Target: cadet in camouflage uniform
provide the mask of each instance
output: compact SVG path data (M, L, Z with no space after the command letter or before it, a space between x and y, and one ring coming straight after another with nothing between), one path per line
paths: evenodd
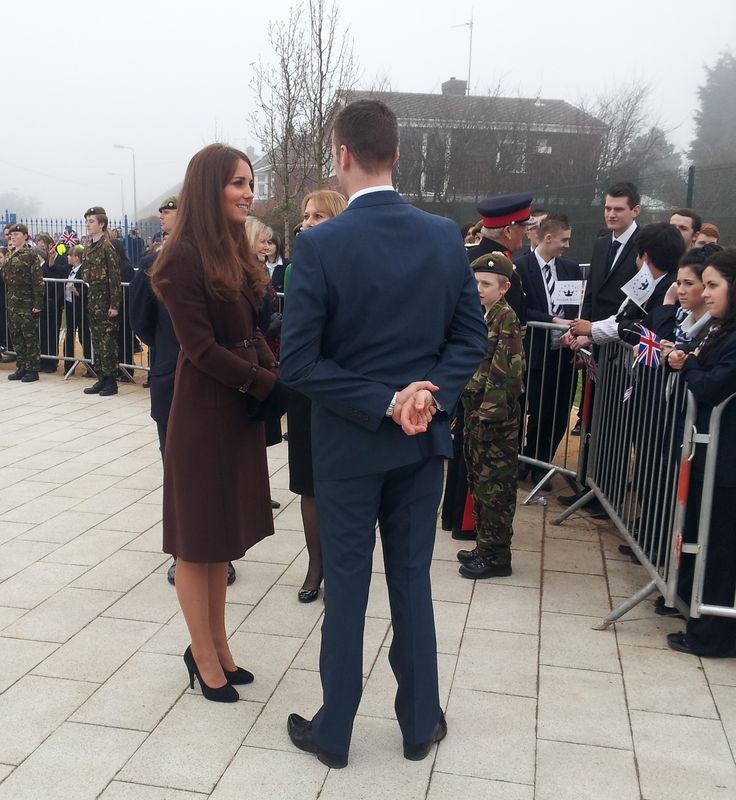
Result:
M103 207L92 207L86 211L84 216L91 242L85 250L84 265L84 279L89 284L88 301L89 325L94 354L94 365L99 378L93 386L84 389L85 394L115 395L118 391L116 378L118 361L118 312L121 302L121 283L118 257L108 237L107 229L108 219Z
M472 550L461 550L456 555L461 564L459 571L463 577L476 579L511 575L511 554L512 526L516 503L519 425L520 421L519 397L523 392L523 379L525 364L521 327L517 315L504 299L514 270L511 261L500 252L491 252L472 262L489 331L487 355L469 382L461 398L465 414L464 433L464 451L468 474L468 482L473 498L473 513L477 535L476 547Z
M8 376L8 380L27 382L37 381L41 364L40 359L39 334L38 323L40 311L44 303L45 293L41 264L38 255L29 247L27 227L22 224L12 224L9 230L12 250L5 261L4 270L4 277L6 288L6 305L10 330L17 355L17 370Z

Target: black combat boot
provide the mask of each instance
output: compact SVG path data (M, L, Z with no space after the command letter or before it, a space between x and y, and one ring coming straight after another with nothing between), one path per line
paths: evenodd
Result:
M114 376L106 376L104 379L104 384L99 393L100 396L109 396L114 395L118 393L118 387L117 382Z
M105 380L106 380L104 376L99 376L96 382L91 386L83 389L83 393L91 395L100 393L105 384Z
M18 368L13 372L8 375L8 380L13 381L18 381L22 380L22 379L25 374L25 369Z
M33 382L39 380L39 376L38 372L34 370L35 371L26 371L22 378L21 377L21 382Z

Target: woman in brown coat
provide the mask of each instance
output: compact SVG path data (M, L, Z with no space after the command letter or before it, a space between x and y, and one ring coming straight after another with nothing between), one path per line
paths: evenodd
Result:
M206 698L226 702L236 701L239 695L231 684L251 682L252 674L235 666L226 637L224 615L228 561L239 558L252 546L273 531L263 424L250 421L246 412L246 394L263 401L271 392L276 382L275 359L256 327L256 316L262 304L266 283L261 270L251 261L244 226L253 197L251 164L245 154L224 145L209 145L193 157L187 169L174 229L151 271L151 284L169 311L180 347L164 462L163 550L177 557L176 591L192 640L184 655L192 685L195 674Z

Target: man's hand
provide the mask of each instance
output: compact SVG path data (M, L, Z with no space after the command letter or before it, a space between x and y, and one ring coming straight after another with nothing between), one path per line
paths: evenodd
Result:
M592 343L592 339L587 336L579 336L574 338L570 346L574 353L582 348L587 348Z
M666 293L663 301L663 305L674 305L677 299L678 289L679 288L677 282L674 282L668 289Z
M578 337L583 336L589 337L592 333L592 324L590 321L582 319L576 319L571 323L570 330L573 335Z
M114 308L109 308L107 314L109 318L114 318L118 316L118 310Z
M414 435L418 433L425 432L433 414L436 413L436 407L431 393L439 390L439 387L428 381L417 381L410 384L397 395L392 415L392 419L402 428L407 435Z

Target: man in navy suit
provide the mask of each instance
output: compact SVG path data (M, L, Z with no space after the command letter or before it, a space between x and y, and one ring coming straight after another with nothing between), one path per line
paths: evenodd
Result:
M392 110L376 100L360 100L346 106L336 118L332 136L333 160L338 181L350 199L346 212L298 236L285 311L280 368L283 381L311 398L315 490L325 571L326 602L320 661L324 704L310 721L293 713L288 719L288 732L296 747L315 753L322 763L338 768L346 766L353 724L361 696L364 619L370 585L376 521L379 525L394 630L389 659L398 683L395 707L404 742L405 758L423 759L447 731L438 695L436 644L429 575L445 458L452 454L448 414L485 353L487 332L459 229L453 222L412 208L391 186L392 168L398 157L398 125Z
M568 426L569 414L575 387L574 353L568 348L561 346L561 332L531 328L527 329L525 344L528 368L527 381L527 409L528 417L523 455L550 463ZM554 287L558 281L583 281L580 265L562 256L570 248L571 230L567 217L549 213L540 224L537 245L533 251L516 259L515 264L525 289L528 321L567 324L580 315L580 305L560 305L553 302ZM532 467L531 474L535 483L542 479L547 469ZM520 465L520 472L525 475L524 465Z

